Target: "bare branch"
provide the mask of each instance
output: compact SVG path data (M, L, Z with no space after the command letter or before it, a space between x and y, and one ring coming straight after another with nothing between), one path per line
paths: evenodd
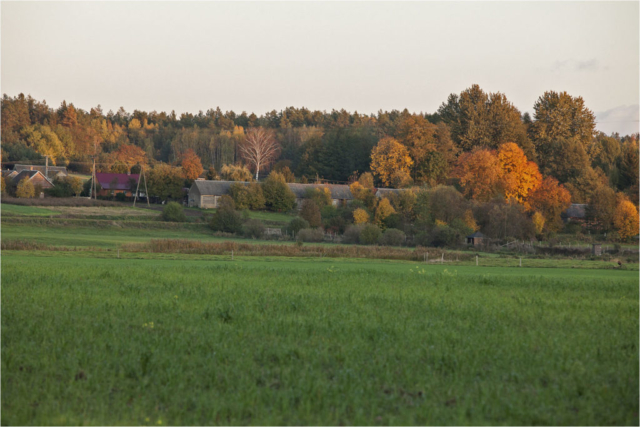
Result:
M256 180L258 180L260 168L268 165L276 158L280 151L280 146L276 139L273 130L260 128L252 128L248 129L244 140L238 146L239 152L242 158L254 168L256 172Z

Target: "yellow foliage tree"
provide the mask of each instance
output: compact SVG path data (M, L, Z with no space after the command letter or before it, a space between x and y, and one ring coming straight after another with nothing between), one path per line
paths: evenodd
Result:
M532 221L535 228L536 234L540 235L542 232L544 228L545 223L545 219L543 215L539 212L536 211L533 215L532 217Z
M382 225L384 220L396 212L392 206L388 198L382 198L378 204L375 213L375 221L378 225Z
M35 194L35 188L33 184L29 179L26 178L21 180L17 186L16 193L17 198L33 198Z
M638 234L639 226L638 210L633 203L625 198L622 198L618 203L614 215L614 226L620 235L621 239L625 240L629 237L634 236Z
M369 222L369 215L364 209L360 208L354 210L353 215L354 219L354 223L357 225L361 224L365 224Z
M371 158L371 168L374 174L378 176L385 186L391 185L391 178L393 174L399 171L404 171L409 175L413 162L406 147L401 144L393 138L385 137L379 141L372 151Z
M472 209L469 209L464 212L462 219L463 223L473 230L474 232L479 230L479 228L471 210Z
M514 199L520 203L525 205L526 208L530 208L526 200L530 192L534 191L538 187L542 181L542 176L534 162L529 161L521 148L514 143L506 143L499 147L497 155L502 171L503 187L506 199Z
M503 184L502 179L502 169L499 161L496 155L488 149L476 149L471 152L463 153L458 159L454 172L454 176L458 178L466 196L478 200L488 200L500 193Z

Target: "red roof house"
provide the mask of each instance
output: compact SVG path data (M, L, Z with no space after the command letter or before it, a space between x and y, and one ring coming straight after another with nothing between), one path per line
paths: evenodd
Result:
M96 179L101 188L97 195L104 196L113 195L119 193L125 193L126 196L132 196L139 178L139 174L128 174L106 173L96 173Z

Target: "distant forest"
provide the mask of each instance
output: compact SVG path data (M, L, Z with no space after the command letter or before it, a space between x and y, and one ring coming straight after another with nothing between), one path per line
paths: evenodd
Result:
M596 131L595 115L585 105L583 99L566 93L548 92L541 95L533 107L533 116L523 114L501 93L488 93L475 84L459 94L451 94L433 114L413 114L406 110L380 111L373 116L343 110L319 111L291 107L258 116L254 113L228 111L223 113L219 107L195 114L186 113L178 116L174 113L117 110L105 113L100 106L84 111L65 101L57 109L23 94L13 97L3 95L1 132L3 168L15 162L43 164L45 155L49 157L50 164L65 165L71 170L89 174L94 157L99 171L118 171L131 166L125 159L138 152L138 162L152 167L160 162L175 166L180 165L185 153L196 154L208 176L217 176L224 166L245 164L251 169L239 149L249 130L260 127L269 130L278 147L277 154L259 171L262 178L271 168L288 169L297 181L353 182L362 173L372 171L378 186L436 185L441 184L457 185L465 179L465 164L482 163L480 152L497 154L500 147L507 143L515 143L526 156L527 161L535 163L541 174L554 178L568 190L574 203L587 203L596 190L604 186L621 193L638 205L638 135L607 135ZM399 157L407 157L402 165L407 176L396 178L385 174L384 169L399 167L390 160Z

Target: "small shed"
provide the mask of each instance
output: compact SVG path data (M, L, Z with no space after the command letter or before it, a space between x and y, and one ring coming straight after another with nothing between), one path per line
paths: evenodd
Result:
M602 248L601 244L592 244L592 255L597 256L601 256L602 254Z
M484 237L484 235L480 232L476 232L466 237L466 243L471 245L476 246L481 244Z

